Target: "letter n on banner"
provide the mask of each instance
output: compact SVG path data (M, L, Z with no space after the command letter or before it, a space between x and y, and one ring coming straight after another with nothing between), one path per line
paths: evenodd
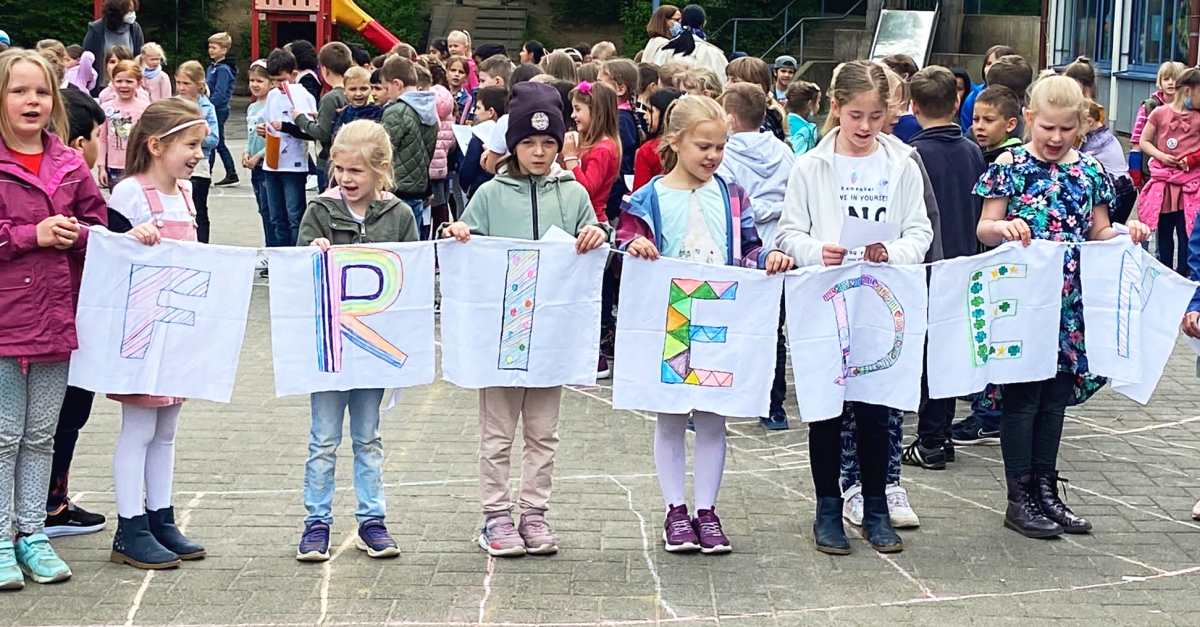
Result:
M342 362L343 338L395 368L402 368L408 358L405 354L364 323L361 318L384 312L396 302L403 285L403 269L401 257L392 251L371 248L337 247L314 254L313 261L316 288L317 330L317 358L320 371L332 373L341 372ZM360 287L363 281L371 287L353 294L349 285L352 276Z
M1159 275L1159 270L1153 267L1143 268L1127 249L1122 256L1118 296L1116 345L1118 356L1129 358L1129 344L1131 332L1131 316L1134 309L1139 313L1144 310L1150 298L1155 278Z
M667 315L661 381L668 384L685 384L709 387L731 387L733 383L733 373L729 372L695 369L691 365L691 349L693 343L722 343L726 341L727 327L712 327L692 324L692 305L694 300L735 300L738 283L734 281L724 282L675 278L671 283Z

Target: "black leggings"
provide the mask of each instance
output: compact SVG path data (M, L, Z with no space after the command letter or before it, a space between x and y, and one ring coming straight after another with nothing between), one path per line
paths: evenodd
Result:
M197 240L202 243L209 243L210 225L208 206L208 198L211 179L193 176L190 180L192 184L192 197L196 212Z
M54 437L54 448L51 478L47 501L47 513L56 513L65 505L68 498L68 485L69 473L79 433L89 418L94 396L92 392L68 385L60 412L59 419Z
M1016 478L1028 475L1032 472L1047 473L1055 471L1064 421L1065 410L1072 397L1076 376L1068 373L1059 372L1055 378L1036 382L1005 384L1002 393L1002 412L1000 424L1001 447L1006 476Z
M888 427L889 409L884 406L853 402L854 415L857 422L857 454L861 470L863 495L869 497L885 497L887 467L889 460ZM809 448L812 474L817 496L821 498L840 498L841 448L842 417L809 423Z
M1187 260L1188 248L1188 239L1185 212L1180 210L1169 213L1160 214L1157 234L1158 257L1161 263L1176 270L1180 274L1186 277L1189 275ZM1176 235L1178 239L1178 253L1176 257ZM1173 264L1172 258L1177 258Z

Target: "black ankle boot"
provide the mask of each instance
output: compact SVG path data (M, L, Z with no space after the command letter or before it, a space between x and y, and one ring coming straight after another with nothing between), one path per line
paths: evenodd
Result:
M115 563L126 564L139 568L152 570L172 568L180 565L179 556L166 548L150 533L147 514L131 518L118 517L118 526L114 537L110 560Z
M820 552L833 555L848 555L852 551L845 533L842 520L842 511L843 503L841 498L831 497L817 497L816 516L813 526L814 538L816 549Z
M178 555L179 559L184 560L200 559L206 556L206 551L203 546L185 537L174 523L173 507L167 507L162 509L148 511L149 529L156 540L163 546Z
M1063 528L1058 524L1044 515L1038 502L1035 483L1031 474L1020 477L1007 477L1008 491L1008 502L1004 522L1004 526L1030 538L1047 538L1063 534Z
M1061 526L1064 532L1070 534L1079 534L1088 533L1092 528L1092 524L1085 519L1074 514L1063 502L1059 496L1057 482L1061 480L1065 484L1067 479L1059 479L1058 472L1054 471L1049 473L1034 473L1037 500L1043 515L1047 518Z
M876 551L882 553L890 553L903 551L903 545L902 540L891 524L886 496L869 497L863 496L863 523L862 528L867 540Z

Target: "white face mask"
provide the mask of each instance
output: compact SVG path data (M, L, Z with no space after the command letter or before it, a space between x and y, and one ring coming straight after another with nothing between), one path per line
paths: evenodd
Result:
M136 12L130 11L125 14L123 20L125 24L131 24L135 23L136 19Z

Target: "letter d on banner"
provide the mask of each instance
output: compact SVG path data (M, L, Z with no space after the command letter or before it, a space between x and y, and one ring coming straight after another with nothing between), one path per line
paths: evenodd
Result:
M833 305L839 332L839 339L842 355L842 376L834 381L839 385L844 386L849 378L889 368L897 362L902 352L905 326L905 315L902 307L888 286L869 275L863 275L839 283L825 293L823 299ZM860 287L867 287L872 289L880 298L891 314L895 335L892 347L885 355L872 363L854 366L849 363L851 345L849 317L845 296L845 292Z
M395 368L401 368L407 359L405 354L364 323L360 318L384 312L397 300L403 285L402 260L398 254L387 250L353 247L337 247L313 255L317 320L317 346L318 366L322 372L340 372L342 365L342 337ZM372 287L360 293L350 293L349 280L352 275L360 277L365 274Z

